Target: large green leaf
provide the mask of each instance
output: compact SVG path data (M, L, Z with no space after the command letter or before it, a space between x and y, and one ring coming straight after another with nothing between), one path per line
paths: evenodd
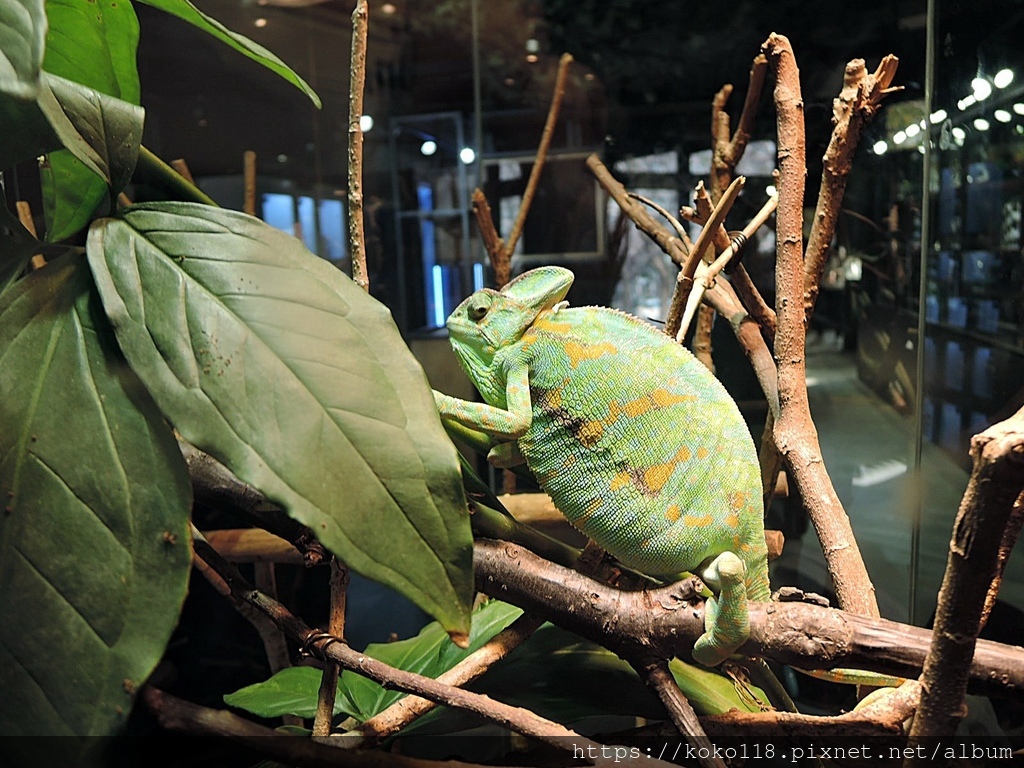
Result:
M204 13L187 0L139 0L139 1L177 17L190 24L212 35L247 57L259 63L302 90L318 108L322 105L320 99L308 84L275 55L264 47L240 34L232 31L212 17Z
M314 667L286 667L265 681L244 687L223 697L225 703L232 707L244 710L265 718L273 718L292 715L308 719L314 718L316 714L319 688L323 675L322 671ZM334 715L344 712L340 702L336 701L334 707Z
M85 226L108 193L113 197L129 182L137 161L143 126L143 112L140 107L71 81L46 73L38 104L68 152L52 152L42 172L44 212L46 219L46 239L52 242L67 238Z
M78 152L54 152L42 172L44 208L48 239L52 241L64 239L83 228L107 194L107 186L94 173L110 178L115 193L126 185L134 168L141 134L141 111L130 109L119 102L135 105L139 103L140 89L136 58L139 35L138 21L131 3L118 0L47 0L46 10L49 21L44 66L46 72L80 84L93 92L82 89L85 109L77 110L91 116L93 136L114 138L113 142L103 141L100 156L108 158L106 173L90 168ZM58 94L62 104L67 109L74 94ZM94 128L106 125L110 130L98 133ZM101 100L100 94L120 100Z
M139 26L132 3L120 0L46 0L46 12L49 22L43 68L48 73L72 80L104 94L135 104L139 103L140 89L136 58L139 36Z
M103 313L83 257L64 257L21 280L0 296L0 495L5 506L0 525L0 735L107 735L126 720L136 688L143 682L161 656L184 600L190 563L187 520L192 498L188 476L173 436L141 383L126 365Z
M405 346L386 308L365 294L343 274L305 249L297 240L250 216L191 203L137 205L118 218L94 222L87 243L90 265L123 352L168 417L187 440L212 455L315 531L320 540L357 572L397 589L437 618L449 632L467 633L472 589L472 537L454 448L443 432L424 374Z
M0 0L0 93L27 100L33 99L38 88L41 65L43 60L47 22L43 0Z

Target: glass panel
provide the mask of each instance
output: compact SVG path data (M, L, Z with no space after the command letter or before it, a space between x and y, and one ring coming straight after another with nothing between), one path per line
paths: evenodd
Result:
M934 158L928 196L933 223L927 257L925 318L923 431L922 462L928 481L925 486L917 613L923 621L934 612L936 590L943 570L952 521L970 469L968 451L970 436L1015 412L1024 402L1024 341L1021 322L1024 309L1024 263L1021 259L1021 214L1024 203L1021 169L1024 146L1024 52L1018 44L1024 32L1024 20L1019 13L984 13L996 5L969 9L955 2L937 1L938 42L943 55L937 56L933 110L929 120ZM990 637L1017 643L1024 605L1024 561L1018 548L1009 561L997 609L985 630Z

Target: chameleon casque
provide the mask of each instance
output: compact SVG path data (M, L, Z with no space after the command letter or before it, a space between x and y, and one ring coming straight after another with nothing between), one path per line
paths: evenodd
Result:
M718 665L749 637L748 600L770 600L759 469L754 444L737 407L718 380L690 352L653 327L625 313L602 307L568 308L563 300L575 276L567 268L545 267L524 273L499 290L478 290L459 305L447 320L450 341L464 369L486 403L471 403L434 392L441 416L489 434L498 440L487 457L494 464L508 467L525 461L558 508L572 524L624 564L647 574L670 576L687 570L700 576L714 593L705 609L705 631L694 646L694 658L707 666Z

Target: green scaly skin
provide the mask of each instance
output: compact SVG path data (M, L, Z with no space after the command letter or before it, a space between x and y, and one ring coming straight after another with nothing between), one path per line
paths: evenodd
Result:
M699 574L715 594L705 610L705 631L694 646L694 659L708 666L718 665L749 638L748 601L770 600L759 469L754 445L737 407L718 380L685 349L639 319L601 307L565 308L563 300L574 278L569 270L550 266L526 272L499 291L484 289L467 298L447 320L452 347L486 403L470 403L435 392L441 416L490 434L500 441L487 457L499 467L525 462L568 520L624 564L651 575Z

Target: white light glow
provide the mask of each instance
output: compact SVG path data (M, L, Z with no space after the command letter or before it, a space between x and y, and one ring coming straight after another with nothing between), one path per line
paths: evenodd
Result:
M991 83L985 78L980 76L973 79L971 83L972 91L975 98L979 101L986 99L991 95L992 89Z
M1012 104L1012 109L1015 114L1020 115L1024 115L1024 103L1019 102Z
M919 125L915 124L910 124L905 130L906 135L908 138L912 138L918 134L921 130Z
M421 144L420 151L423 156L431 156L435 154L438 148L436 142L428 139Z
M892 139L893 143L898 145L904 143L907 138L907 133L903 131L899 131L893 135Z
M360 130L364 133L371 131L374 125L374 120L371 115L365 114L360 117L359 122Z
M267 26L268 22L267 18L259 17L254 20L254 26L258 28L262 28Z
M1007 110L999 109L994 111L993 115L996 120L1001 123L1009 123L1012 119L1012 115Z
M931 114L929 117L932 123L939 123L945 120L948 115L945 109L939 109Z
M882 155L888 150L888 146L886 142L882 140L878 140L872 147L873 151L876 155Z
M777 188L773 185L767 185L765 189L765 193L770 197L777 195Z
M952 128L951 132L953 136L958 142L962 143L966 138L966 131L961 127L957 126Z
M973 125L977 131L986 131L990 129L990 123L986 119L982 118L977 118L973 121Z
M993 81L996 87L1002 89L1010 85L1014 79L1014 73L1010 68L1005 68L995 74Z
M470 147L463 147L459 154L460 159L464 164L468 165L474 162L476 158L476 152Z
M978 102L974 95L969 95L957 102L957 106L960 111L964 111Z

